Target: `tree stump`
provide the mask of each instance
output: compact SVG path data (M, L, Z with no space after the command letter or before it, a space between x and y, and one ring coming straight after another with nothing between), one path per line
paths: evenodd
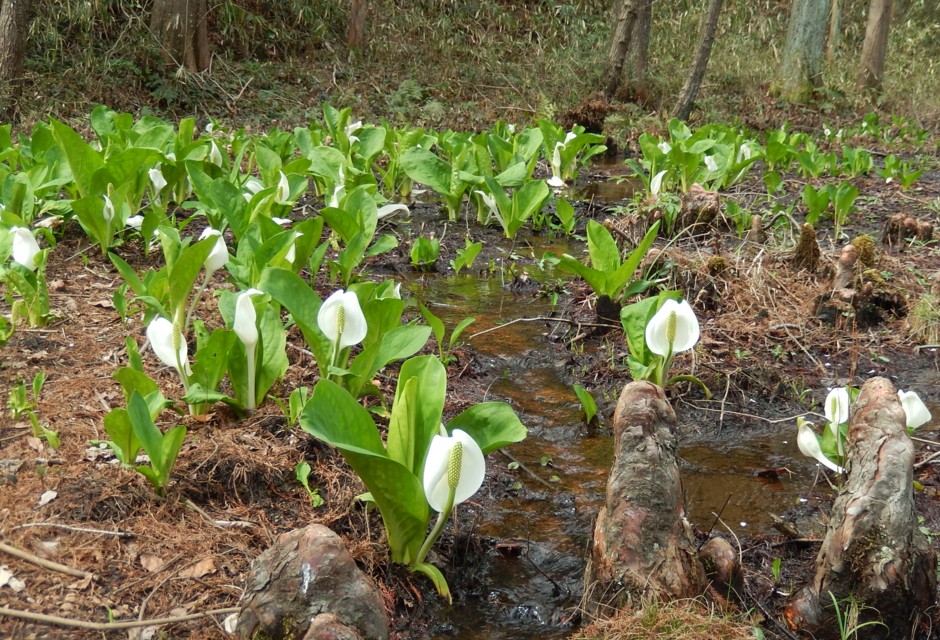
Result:
M791 628L814 634L816 638L834 637L838 631L831 594L845 607L845 599L854 598L860 605L859 620L880 619L888 627L870 626L865 629L865 638L910 637L910 631L920 615L934 604L936 589L936 557L917 525L913 502L913 444L906 432L904 413L893 385L886 378L873 378L865 384L857 400L847 436L846 453L848 478L834 503L827 530L818 555L815 576L787 605L785 615Z
M356 565L339 536L323 525L311 525L303 529L288 532L279 536L273 546L262 553L252 564L235 629L235 636L243 640L262 638L280 639L299 638L306 640L387 640L389 634L383 601L374 585Z
M662 389L648 382L638 381L626 385L619 399L613 422L615 438L615 458L608 481L606 504L601 509L595 525L593 549L586 569L583 607L596 615L608 613L643 595L650 595L669 600L699 596L706 591L707 582L694 546L690 526L685 517L681 482L675 455L677 445L675 432L676 416Z

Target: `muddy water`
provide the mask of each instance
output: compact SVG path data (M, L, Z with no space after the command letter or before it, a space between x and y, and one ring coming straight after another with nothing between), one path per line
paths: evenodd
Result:
M578 604L586 554L596 513L603 502L613 443L608 429L587 429L582 422L580 405L571 388L569 354L549 337L559 329L549 322L511 322L521 318L547 317L553 312L549 300L513 288L508 277L487 277L422 275L409 286L422 292L449 329L469 315L477 320L465 334L478 362L493 374L486 399L510 402L531 432L527 440L509 448L509 453L521 466L498 452L491 455L487 464L501 467L500 476L513 478L512 485L493 489L497 504L474 523L474 533L485 540L514 547L515 554L500 555L491 543L488 569L479 589L445 611L433 637L470 639L563 638L571 633L564 620ZM679 407L681 438L680 459L690 519L700 530L709 530L719 510L724 524L743 535L770 532L770 512L778 513L799 502L810 489L816 472L813 464L797 453L794 424L784 422L772 428L756 424L747 440L718 437L707 413L705 420L684 415ZM760 472L787 467L781 478L765 479ZM531 277L541 279L555 275L529 268ZM686 430L688 419L702 422ZM532 249L539 256L545 247Z

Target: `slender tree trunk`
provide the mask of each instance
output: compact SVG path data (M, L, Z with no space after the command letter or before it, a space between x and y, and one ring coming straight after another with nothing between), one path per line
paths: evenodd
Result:
M367 0L351 0L347 36L347 44L350 60L356 54L362 51L365 45L365 30L367 15Z
M21 77L28 27L28 17L31 0L1 0L0 5L0 112L9 117L13 117L21 86Z
M632 45L635 52L635 62L632 76L635 92L642 101L648 93L648 60L652 18L652 0L640 0L637 17L634 28L633 41Z
M892 7L892 0L871 0L869 8L865 38L861 58L861 63L857 85L859 89L879 89L882 82L886 57Z
M830 0L792 0L788 31L782 60L778 70L774 90L790 102L798 103L811 101L815 89L822 84L822 68L823 54Z
M681 93L680 97L672 113L673 117L683 120L687 119L702 82L713 45L719 17L722 6L722 0L709 0L707 12L702 21L698 48L695 61Z
M605 95L609 98L613 97L620 86L625 59L629 51L634 23L637 18L637 0L618 0L612 7L612 18L614 26L612 30L607 63L603 79L603 84L605 88Z
M839 47L841 40L841 0L832 0L832 5L830 10L829 25L829 30L826 47L826 59L830 64L834 59Z
M208 10L206 0L155 0L151 17L151 29L161 40L165 57L169 63L195 73L208 69L210 60L207 23Z

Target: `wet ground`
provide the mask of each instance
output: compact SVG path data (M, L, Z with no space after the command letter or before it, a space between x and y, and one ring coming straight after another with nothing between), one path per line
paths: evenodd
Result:
M619 391L628 380L622 334L596 328L592 295L583 282L554 270L545 252L578 254L584 243L556 234L523 232L512 242L498 230L444 222L435 206L420 206L385 229L400 236L400 251L368 264L369 278L394 277L451 328L466 317L474 317L449 368L448 416L481 399L510 401L531 432L528 440L489 457L488 480L479 494L457 511L456 526L444 535L437 559L456 594L454 607L447 609L421 579L388 572L378 518L364 513L352 498L362 490L330 450L289 427L272 402L247 421L220 409L204 423L192 422L168 501L156 500L141 480L90 453L87 442L101 437L100 422L108 406L120 402L120 391L110 377L123 360L125 335L144 335L138 320L124 327L108 302L120 280L109 264L78 259L87 243L79 234L68 235L52 255L53 307L67 320L41 330L19 330L3 352L3 383L45 371L48 377L38 415L62 434L63 446L57 453L30 439L27 425L4 427L0 458L24 462L11 490L0 491L0 526L14 544L35 549L57 540L57 560L101 574L101 582L63 587L60 580L14 562L14 572L26 578L30 608L88 619L104 605L122 617L235 605L248 563L280 533L316 520L342 533L359 563L383 584L398 638L563 638L572 633L594 518L603 498L613 448L609 425ZM702 342L694 357L676 358L675 370L699 374L713 390L711 401L684 385L669 390L678 418L680 460L689 518L701 536L713 531L737 538L755 592L770 612L812 565L813 546L778 550L772 514L794 522L808 538L819 537L833 493L795 444L795 416L816 409L831 385L862 382L871 375L888 375L902 388L918 390L940 417L940 368L936 349L916 350L904 337L904 318L894 318L875 328L826 327L812 316L813 295L826 287L826 277L790 273L780 259L759 265L729 252L742 277L724 280L703 273L709 247L687 238L669 250L666 286L680 288L707 311L702 314ZM613 162L572 192L580 218L604 219L630 194L630 186L606 179L623 168ZM881 268L915 293L924 285L908 277L937 267L935 245L902 255L884 251ZM438 270L416 271L407 262L412 237L432 231L445 240ZM917 500L929 532L940 531L936 473L929 465L917 475L926 488ZM315 383L315 368L299 350L291 350L288 379L274 391L284 397L293 387ZM446 267L467 234L485 247L474 266L458 275ZM310 463L325 506L313 507L294 479L293 466L303 458ZM587 426L571 385L584 385L599 402L599 422ZM31 526L42 522L131 531L132 539ZM214 559L214 570L196 580L180 578L185 559ZM173 637L222 638L212 625L177 625ZM11 637L40 637L47 629L3 622L0 631ZM769 561L783 558L782 589L769 585ZM218 529L206 519L251 522L245 529ZM19 596L0 589L0 606L23 606ZM784 254L786 238L772 238L766 254ZM940 194L937 183L925 178L924 202ZM51 503L37 508L39 496L51 488L59 494ZM167 374L160 381L172 396L175 380ZM937 420L919 434L932 440ZM725 230L727 247L738 240ZM937 446L918 444L924 454ZM165 564L154 570L153 555Z

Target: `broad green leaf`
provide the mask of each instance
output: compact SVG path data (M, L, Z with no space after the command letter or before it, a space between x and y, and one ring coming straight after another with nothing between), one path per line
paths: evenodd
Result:
M135 436L127 409L123 408L114 408L104 417L104 428L110 439L107 444L114 452L118 460L125 466L132 466L141 447L141 443Z
M527 430L509 404L501 402L485 402L473 405L448 422L446 428L449 434L455 429L462 429L475 440L485 454L522 440L527 436Z
M387 444L389 458L399 462L417 476L423 469L424 459L433 436L439 432L445 399L447 379L445 368L436 356L420 356L407 361L402 365L388 429Z
M588 220L586 232L591 266L598 271L611 274L621 267L620 249L607 228L593 220ZM598 293L606 293L612 297L612 293L606 290Z
M436 192L443 194L451 194L452 188L452 166L430 151L422 148L409 148L402 155L401 164L406 173L412 180L426 185Z
M259 282L258 288L268 293L280 304L289 311L294 321L300 329L320 368L320 376L325 378L328 373L326 369L332 357L332 343L321 331L317 323L317 314L322 303L307 283L290 270L278 268L269 268L263 272Z
M68 126L54 119L50 119L54 137L64 153L80 195L84 197L102 195L93 191L92 186L92 179L95 173L105 165L101 154L93 149L81 136Z
M385 449L374 423L367 410L361 406L349 392L330 380L324 378L319 380L300 418L300 424L304 430L327 443L344 451L382 458L387 458Z
M650 228L642 240L632 252L629 257L613 274L608 277L605 292L613 299L618 300L622 299L622 291L624 287L632 278L636 270L656 238L661 220L657 220Z

